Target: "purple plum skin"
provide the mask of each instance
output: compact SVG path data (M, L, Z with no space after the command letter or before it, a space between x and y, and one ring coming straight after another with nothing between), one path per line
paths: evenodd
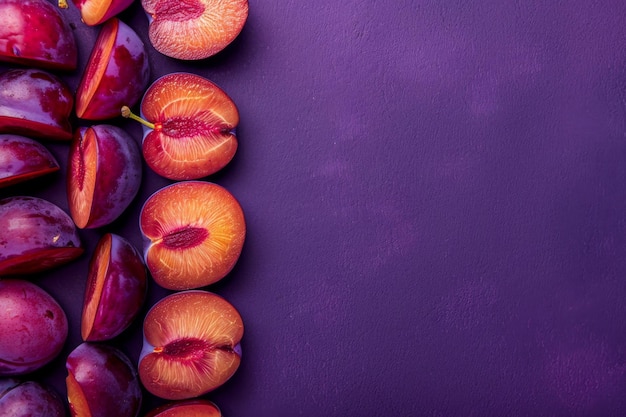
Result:
M37 197L27 196L14 196L0 200L0 276L30 274L50 269L69 262L80 256L84 251L75 225L69 215L56 205L48 201Z
M60 168L56 159L44 145L30 138L17 135L5 134L0 136L0 188L12 185L44 175L58 171Z
M0 4L0 19L3 23L0 27L0 61L53 70L75 70L77 66L77 44L73 33L68 23L58 9L50 2L46 0L3 0Z
M98 153L97 158L96 181L91 210L87 224L83 228L98 228L109 224L118 218L126 209L138 193L142 178L142 159L141 152L137 143L127 132L120 128L112 125L96 125L89 128L79 128L70 149L69 165L67 182L68 190L68 197L72 195L70 188L80 186L76 177L80 170L81 146L80 142L84 139L88 129L92 129L96 136ZM73 205L70 198L70 214L75 220L77 207Z
M0 74L0 84L2 88L0 92L0 133L10 133L40 139L67 141L71 140L73 132L69 118L74 104L74 97L72 92L65 82L56 76L45 71L34 69L11 69Z
M66 362L67 373L72 375L80 387L91 412L91 417L134 417L138 414L142 401L142 391L136 371L127 356L119 350L109 345L96 343L85 342L77 346L69 355ZM72 405L70 397L70 411Z
M149 82L150 72L148 57L145 46L135 31L125 23L114 17L103 24L100 37L104 33L115 30L114 26L117 25L117 35L108 64L97 88L82 114L76 114L79 118L89 120L102 120L114 118L120 116L121 108L125 105L131 107L138 103ZM79 85L77 96L81 96L86 83L90 82L93 75L89 70L92 66L92 60L102 52L98 50L100 43L98 39L87 65L87 68Z
M86 341L103 341L112 339L126 329L136 317L144 302L147 291L147 271L140 254L134 246L121 236L109 233L102 237L95 252L98 253L99 246L107 239L111 241L110 258L107 268L106 276L101 295L99 300L92 300L98 304L92 328L88 335L82 335ZM90 263L87 284L85 294L85 302L93 297L95 281L100 260L95 256Z
M35 381L23 381L13 378L4 378L0 380L0 416L21 417L34 417L38 416L55 417L67 417L65 405L60 396L51 388Z
M0 331L2 335L0 339L0 376L23 375L34 371L42 367L58 356L64 345L68 335L68 322L65 312L54 298L40 287L28 281L20 279L1 279L0 284Z

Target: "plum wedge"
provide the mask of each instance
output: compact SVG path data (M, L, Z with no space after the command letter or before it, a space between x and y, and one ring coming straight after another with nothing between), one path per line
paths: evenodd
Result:
M204 399L192 399L165 404L150 411L145 417L221 417L222 415L218 407L211 401Z
M68 161L69 165L67 183L67 192L71 217L78 228L96 228L109 224L119 217L130 204L138 192L142 177L141 156L138 145L127 132L116 126L103 124L90 127L77 129L74 139L71 144Z
M72 417L137 417L142 401L142 393L136 370L126 355L120 350L109 345L93 343L81 343L68 356L66 362L67 375L66 380L67 393Z
M0 133L16 134L39 139L60 140L70 141L72 137L73 131L69 118L74 104L74 97L68 85L58 77L46 71L34 69L11 69L0 74L0 125Z
M90 262L81 319L81 334L84 341L103 341L111 339L119 334L127 328L138 314L146 296L147 286L147 273L139 252L124 238L116 234L106 233L99 241Z
M157 191L145 202L140 214L140 228L145 240L144 253L145 262L155 282L166 289L179 290L198 288L214 283L223 278L232 270L240 255L244 243L246 227L243 212L238 202L230 192L217 184L200 181L184 181L169 185Z
M53 70L74 70L77 66L77 47L74 35L69 25L57 7L47 0L1 0L0 5L0 56L0 61Z
M122 105L132 105L138 102L149 81L150 71L147 52L143 43L135 31L129 26L117 18L113 17L105 22L101 27L76 93L76 106L75 111L78 118L89 120L103 120L118 117Z
M122 115L140 121L144 128L144 137L142 143L142 152L147 165L158 174L171 180L190 180L199 179L219 171L229 163L235 155L238 145L235 129L239 122L239 111L232 99L214 83L203 77L192 73L180 72L165 75L154 82L144 94L141 104L141 118L132 114L127 107L123 109Z
M0 134L0 188L12 185L51 173L59 171L60 167L56 159L44 145L32 139L18 135Z
M84 252L76 227L68 214L55 204L40 198L28 196L14 196L0 200L0 276L35 273L56 267L74 260Z

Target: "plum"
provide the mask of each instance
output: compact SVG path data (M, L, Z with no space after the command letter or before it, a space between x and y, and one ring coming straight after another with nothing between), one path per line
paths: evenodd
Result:
M68 333L68 323L66 314L56 300L48 293L37 285L25 280L8 278L0 280L0 329L2 329L2 338L0 338L0 376L20 375L29 373L42 367L58 356L64 346Z
M145 417L221 417L222 415L218 407L211 401L204 399L194 399L190 400L186 400L165 404L150 411Z
M147 276L146 269L140 254L128 240L116 234L107 233L102 236L97 245L90 261L81 320L81 334L84 341L101 341L108 340L118 335L128 327L137 315L144 302L147 290Z
M0 61L53 70L75 70L77 66L77 46L75 38L69 24L57 8L47 0L1 0L0 5L0 21L4 24L0 25Z
M20 274L30 274L53 268L67 263L79 257L84 251L76 227L68 214L55 204L41 198L29 196L16 196L0 199L0 276Z
M11 69L0 74L0 84L2 88L0 92L0 133L10 133L40 139L67 141L71 140L73 133L70 117L74 103L74 95L66 83L60 78L46 71L35 69Z
M136 371L129 359L122 351L109 345L85 342L77 346L67 357L66 366L67 371L66 384L68 399L70 406L70 412L73 417L134 417L138 414L142 401L142 392Z
M68 162L67 192L71 217L78 228L97 228L111 223L123 213L135 197L140 187L142 175L142 161L138 145L128 133L119 127L111 125L96 125L88 128L82 127L78 129L71 144Z
M142 0L141 3L148 17L149 23L149 39L156 50L165 55L173 58L185 60L195 60L202 59L215 55L231 43L240 33L248 17L249 7L248 0L187 0L183 2L173 3L167 0Z
M171 294L161 299L148 312L144 321L144 344L139 360L139 376L142 383L149 392L161 398L172 400L190 399L207 393L224 384L238 369L241 358L241 341L244 329L243 322L236 308L223 298L211 292L200 290L190 290Z
M66 417L66 411L65 405L58 393L48 386L38 382L30 380L21 380L13 378L4 378L0 380L0 416L13 417Z
M55 172L59 171L60 167L56 159L44 145L32 139L23 136L6 134L0 135L0 188L9 186Z
M81 79L76 95L76 106L75 111L78 118L90 120L103 120L118 117L123 105L133 105L138 102L149 81L150 71L147 52L143 43L135 31L129 26L114 16L105 22L101 28Z
M233 100L213 82L199 75L183 72L166 74L158 79L146 90L141 103L141 114L143 118L133 115L128 107L123 108L122 115L140 121L144 127L144 135L142 143L142 152L147 165L156 173L166 178L176 180L193 180L208 176L224 168L233 158L239 145L234 131L239 122L239 113Z
M166 289L181 290L197 288L214 283L222 279L232 270L239 258L245 240L246 226L242 209L235 197L223 187L216 184L202 181L181 181L160 189L147 199L140 213L140 230L144 237L144 254L145 262L155 282Z

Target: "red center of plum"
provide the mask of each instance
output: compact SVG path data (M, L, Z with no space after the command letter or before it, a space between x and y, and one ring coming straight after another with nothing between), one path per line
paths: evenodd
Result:
M166 19L170 21L180 21L195 20L204 14L205 7L200 0L177 0L172 2L164 1L160 2L156 2L155 16L166 16Z
M76 174L78 181L78 187L80 191L84 188L84 184L86 173L85 159L84 152L84 142L82 138L79 141L79 150L78 155L79 153L78 164L78 171Z
M187 226L188 227L177 229L164 236L162 242L168 247L172 249L181 249L194 247L199 245L206 240L209 234L207 229L203 228Z
M166 355L175 357L184 360L188 360L201 359L206 351L209 350L210 346L207 342L199 339L180 339L166 345L161 352Z
M193 137L207 132L220 133L224 130L219 127L202 121L203 120L194 119L187 117L177 117L165 121L162 126L162 132L171 137L180 138Z

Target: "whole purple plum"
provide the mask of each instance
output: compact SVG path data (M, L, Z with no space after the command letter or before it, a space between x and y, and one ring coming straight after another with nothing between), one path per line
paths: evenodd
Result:
M53 297L40 287L26 280L14 279L1 279L0 284L0 376L22 375L37 370L51 361L61 352L68 335L68 322L65 312Z
M67 415L65 405L58 393L48 386L34 381L23 381L13 378L4 378L0 380L0 416L15 417L36 417L40 416L51 417L64 417Z

